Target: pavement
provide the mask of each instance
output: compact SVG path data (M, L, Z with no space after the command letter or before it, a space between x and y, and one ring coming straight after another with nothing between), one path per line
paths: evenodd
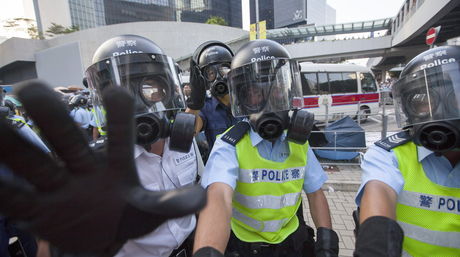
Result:
M352 216L352 212L356 209L356 205L354 199L361 180L361 168L357 165L327 165L323 167L328 175L328 179L323 188L325 194L328 202L331 213L333 229L336 231L339 237L339 256L344 257L348 257L353 256L353 254L355 243L355 237L353 232L355 225ZM310 213L307 199L304 193L303 209L304 207L304 216L307 222L310 226L315 227Z

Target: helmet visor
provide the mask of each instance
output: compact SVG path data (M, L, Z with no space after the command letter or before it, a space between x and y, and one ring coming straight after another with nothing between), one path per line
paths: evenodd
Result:
M257 113L266 113L290 110L303 107L302 95L298 65L296 61L285 59L271 59L273 60L262 61L248 64L230 71L228 77L232 112L235 117L245 116Z
M406 75L398 80L393 87L393 93L395 105L395 113L398 126L403 128L429 122L460 119L460 86L460 68L457 62L446 64L420 70Z
M90 89L94 91L93 98L94 105L102 105L102 93L105 88L114 86L123 87L127 89L135 99L136 109L136 113L148 113L181 109L185 108L184 100L181 92L179 76L176 71L174 61L168 56L156 54L135 54L123 55L109 58L94 64L87 69L86 75Z

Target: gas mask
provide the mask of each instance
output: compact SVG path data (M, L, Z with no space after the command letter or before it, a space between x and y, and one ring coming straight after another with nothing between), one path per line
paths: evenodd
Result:
M415 125L413 128L413 136L415 144L421 145L430 150L436 153L441 153L453 150L460 148L460 120L451 120L453 121L432 122L420 125Z
M136 125L136 143L143 146L148 146L154 143L160 139L170 137L170 143L169 148L172 150L182 152L188 152L192 143L194 135L194 131L195 121L195 116L187 113L180 112L175 115L175 117L164 112L158 113L148 113L136 115L135 119Z
M202 72L207 82L213 96L222 97L228 94L227 75L230 70L229 64L212 64L202 68Z
M169 148L176 151L189 152L194 137L195 115L179 112L186 108L180 87L179 77L176 72L173 60L167 56L159 54L132 54L112 57L92 65L87 69L86 76L88 80L89 87L95 91L92 101L95 106L102 106L102 91L109 86L118 86L126 88L135 99L136 143L146 147L162 138L170 137ZM105 127L105 117L97 117L101 121Z
M439 61L439 65L414 63L418 69L403 74L393 87L393 94L395 102L395 112L398 124L401 127L410 129L414 142L438 154L460 148L460 86L460 68L458 62L452 57L450 64L448 60L443 64Z
M272 141L280 137L284 130L287 130L287 138L288 140L298 144L305 144L309 137L314 123L314 114L311 113L305 110L296 110L290 111L284 111L272 113L266 113L259 115L250 115L250 123L252 128L264 139Z

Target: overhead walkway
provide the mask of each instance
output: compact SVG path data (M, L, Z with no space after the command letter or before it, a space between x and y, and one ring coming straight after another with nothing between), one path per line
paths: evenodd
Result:
M383 30L387 30L391 29L392 22L392 18L385 18L385 19L357 22L338 24L319 26L310 26L291 28L272 29L267 31L267 38L276 40L277 39L295 39L310 38L320 36L338 35L342 34L361 33L378 31Z

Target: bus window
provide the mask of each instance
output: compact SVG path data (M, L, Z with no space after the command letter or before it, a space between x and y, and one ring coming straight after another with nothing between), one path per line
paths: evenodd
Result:
M370 73L361 73L360 76L362 92L364 93L369 92L375 92L377 91L377 87L375 81L373 77Z
M356 93L358 92L358 88L357 77L355 72L350 73L350 72L346 73L342 73L343 80L344 82L344 86L343 93Z
M329 77L329 81L331 90L331 94L344 93L357 93L358 86L357 85L356 74L354 73L328 73Z
M329 89L329 85L328 80L327 73L318 73L318 81L320 94L329 94L330 90Z
M317 95L318 93L318 84L317 77L316 73L302 73L302 77L301 75L302 81L302 85L303 95Z
M328 73L329 78L330 90L330 94L332 94L341 93L342 91L343 86L342 75L341 73Z

